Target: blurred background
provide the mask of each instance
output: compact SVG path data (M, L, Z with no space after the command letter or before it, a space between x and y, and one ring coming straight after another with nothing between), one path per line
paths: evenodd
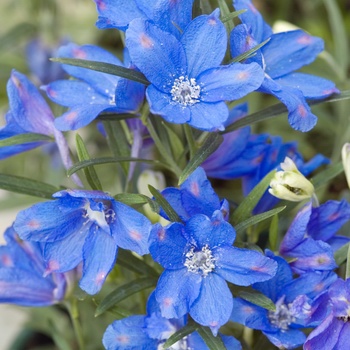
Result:
M98 30L95 26L97 14L93 0L0 0L0 126L4 125L4 116L8 108L6 84L13 68L28 75L37 86L43 85L61 75L59 64L49 63L47 57L54 57L56 48L63 43L72 41L78 44L97 44L118 55L121 54L122 47L119 35L116 30ZM325 50L313 64L303 70L335 81L340 90L350 90L350 54L349 49L350 27L350 0L255 0L255 4L269 24L273 25L276 31L283 31L297 26L325 40ZM319 118L317 126L310 132L305 134L292 130L284 117L257 124L253 127L255 132L266 132L283 137L284 141L298 140L301 152L306 160L318 153L322 153L334 161L339 160L341 147L345 141L350 141L350 101L340 102L323 104L313 107L313 111ZM64 170L50 159L50 149L37 149L0 161L0 173L24 176L60 186L65 175ZM0 304L0 349L8 349L27 316L23 309ZM0 190L0 242L2 239L1 234L12 222L18 210L36 202L37 198L12 193ZM339 199L347 188L344 176L339 176L320 196ZM278 102L273 97L254 94L248 98L251 113ZM88 127L78 131L88 140L89 150L93 154L105 146L99 143L95 128ZM113 181L112 177L100 167L99 174L102 180ZM63 112L58 106L52 106L56 116ZM74 132L69 132L67 138L74 140ZM217 1L210 1L212 8L217 7ZM232 2L227 1L232 11Z

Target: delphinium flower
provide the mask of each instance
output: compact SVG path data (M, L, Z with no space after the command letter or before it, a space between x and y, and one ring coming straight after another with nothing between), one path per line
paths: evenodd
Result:
M4 234L7 244L0 247L0 303L8 303L26 306L34 306L34 307L51 305L59 302L63 300L69 286L69 281L74 281L74 272L65 274L59 273L54 273L49 276L44 277L45 267L45 263L43 257L41 244L33 242L22 241L18 236L13 227L9 227Z
M216 210L220 210L226 220L228 220L229 208L229 204L226 199L221 200L215 192L209 181L203 168L199 167L180 185L180 188L169 187L160 192L170 204L182 220L186 221L187 220L196 214L204 214L210 217ZM161 210L160 215L168 219L167 215Z
M114 321L107 329L103 337L103 341L104 347L108 350L120 350L135 349L152 350L159 349L171 335L181 328L185 326L187 317L182 317L178 319L167 319L161 316L159 307L152 292L147 304L147 315L137 315L128 317L121 320ZM194 349L208 350L208 348L197 332L193 332L174 344L169 349L177 350ZM223 341L227 349L234 350L241 350L241 345L235 338L221 335Z
M233 57L241 55L269 38L269 42L256 52L254 56L245 62L258 62L265 71L265 78L258 91L273 95L286 105L289 113L288 118L290 124L294 129L306 132L313 128L317 121L317 117L312 112L305 99L320 99L325 98L338 91L333 82L320 77L302 73L294 73L300 68L314 61L317 56L325 48L322 39L312 36L301 30L295 30L287 32L274 34L271 28L264 20L261 15L250 0L233 0L233 4L236 10L248 10L239 16L243 23L232 30L230 41L231 53Z
M112 75L74 66L66 65L62 65L63 69L70 75L77 79L73 80L59 80L51 83L43 88L51 100L58 104L68 107L68 111L55 120L55 126L62 131L78 129L85 126L95 119L102 111L109 112L124 113L137 111L144 97L144 85L133 81ZM58 49L58 57L69 58L82 59L108 63L120 66L125 66L118 58L100 47L92 45L79 46L72 43ZM129 60L127 51L125 51L125 65L129 68L133 68L132 64Z
M163 228L160 224L154 225L150 237L150 252L154 260L162 265L165 269L158 282L155 292L155 296L160 308L162 316L166 318L180 318L188 313L199 324L210 327L215 336L220 327L227 322L232 311L232 295L226 281L237 285L246 286L256 282L266 280L274 276L276 269L276 263L257 251L232 247L236 235L233 227L225 221L221 212L217 209L211 217L201 214L194 215L184 223L175 222Z
M7 90L9 101L9 110L6 115L6 125L0 129L0 140L19 135L29 133L41 134L47 136L53 137L58 147L62 162L67 169L73 165L70 155L67 143L62 133L55 128L54 123L54 116L50 108L43 97L33 83L31 83L27 77L17 71L13 70L10 78L7 84ZM14 155L43 145L53 141L47 140L24 143L23 144L1 147L0 150L0 160ZM73 179L78 185L82 185L77 175L73 175Z
M168 122L180 124L186 123L198 129L210 131L224 128L224 124L229 116L228 108L225 102L238 99L257 89L263 80L263 71L257 63L243 65L238 63L221 66L227 47L227 37L225 27L219 18L219 10L215 10L212 14L199 16L190 22L179 39L168 32L164 31L152 22L141 19L135 19L131 21L126 32L126 44L133 62L152 84L146 89L146 96L152 113L162 116Z
M148 253L147 241L151 227L150 221L139 212L115 200L106 193L98 191L72 190L64 190L54 194L55 201L38 203L27 209L20 212L15 221L14 226L21 238L30 241L43 243L43 256L46 263L46 274L53 272L64 272L77 267L83 260L82 277L79 284L82 289L90 294L95 294L100 290L108 274L114 266L116 260L118 247L131 250L141 255Z
M155 0L151 2L146 0L93 0L95 1L99 17L96 26L101 29L110 28L116 28L125 31L132 20L138 18L145 19L149 19L156 23L162 30L167 31L176 36L180 35L192 18L192 7L194 0L184 0L180 1L164 0Z
M231 320L245 325L250 328L259 330L276 346L281 349L293 349L303 344L306 338L301 329L311 327L314 323L314 319L313 315L318 309L319 304L317 301L326 293L327 289L337 278L336 274L332 272L315 273L309 273L297 278L293 279L293 273L287 262L281 257L274 256L272 252L267 251L266 255L275 260L278 264L278 268L275 276L270 280L253 284L253 288L262 293L273 301L275 305L275 310L269 310L240 298L234 298Z
M304 350L347 350L349 347L350 321L350 280L349 278L345 280L338 278L328 290L328 303L323 303L322 306L328 314L320 325L309 334L304 345Z

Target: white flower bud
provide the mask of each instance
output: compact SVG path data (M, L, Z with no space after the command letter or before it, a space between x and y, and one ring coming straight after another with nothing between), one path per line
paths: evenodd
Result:
M350 143L345 143L343 146L341 154L342 158L343 166L346 178L349 187L350 189Z
M270 186L269 193L278 198L295 202L300 201L311 198L314 193L314 188L311 182L306 179L304 175L300 173L295 164L289 157L286 157L283 163L281 163L281 167L283 171L278 171L270 182Z

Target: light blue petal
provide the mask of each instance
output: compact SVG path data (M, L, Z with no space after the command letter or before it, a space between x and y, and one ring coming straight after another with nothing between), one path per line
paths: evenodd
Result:
M272 343L277 347L281 349L283 348L288 349L292 349L297 347L303 345L306 339L306 335L300 330L294 329L289 328L288 330L281 330L277 332L273 333L263 332Z

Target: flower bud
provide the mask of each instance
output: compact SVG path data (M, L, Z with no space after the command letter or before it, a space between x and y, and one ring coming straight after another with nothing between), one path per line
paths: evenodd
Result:
M345 143L343 146L341 154L342 158L343 166L346 178L349 187L350 189L350 143Z
M281 162L281 167L283 171L278 171L270 182L270 186L269 193L278 198L295 202L304 200L312 197L314 193L314 188L311 182L305 178L305 177L297 168L294 162L287 156L282 164Z

